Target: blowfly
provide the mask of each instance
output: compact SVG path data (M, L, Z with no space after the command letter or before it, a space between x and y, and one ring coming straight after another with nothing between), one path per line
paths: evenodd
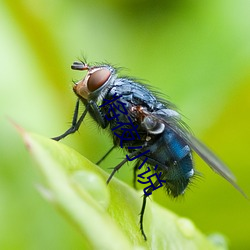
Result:
M192 151L196 152L212 169L228 181L239 191L244 195L244 193L236 183L234 175L232 173L221 160L216 157L208 148L191 134L182 120L174 105L168 101L157 97L157 94L150 90L148 86L139 82L132 78L118 76L118 70L108 64L90 66L86 62L73 62L72 69L86 71L86 76L73 86L73 90L77 97L75 109L71 127L63 134L52 139L58 141L78 130L87 113L89 113L96 123L103 129L107 129L110 133L113 139L113 146L98 163L99 163L116 147L122 147L128 153L121 163L115 166L107 182L108 184L113 176L126 162L135 160L134 173L134 181L138 170L145 164L152 174L159 177L144 190L143 201L140 216L140 229L145 240L146 240L146 235L143 228L143 218L146 205L146 199L158 186L164 186L168 194L173 197L176 197L183 194L189 184L195 173L194 164L192 157ZM86 107L83 113L79 115L79 106L81 102ZM140 183L150 183L144 181Z

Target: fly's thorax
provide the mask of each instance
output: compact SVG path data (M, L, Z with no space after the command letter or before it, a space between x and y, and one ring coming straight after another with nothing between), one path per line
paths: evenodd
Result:
M114 68L108 65L102 65L104 66L99 66L87 67L89 66L82 67L82 70L88 70L88 71L85 77L74 85L73 89L75 93L80 99L91 100L95 100L102 99L105 94L107 87L112 84L115 80L117 76ZM75 68L78 69L80 68Z

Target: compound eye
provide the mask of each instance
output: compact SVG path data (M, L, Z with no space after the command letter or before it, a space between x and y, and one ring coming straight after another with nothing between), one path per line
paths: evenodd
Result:
M103 68L103 69L98 70L94 72L91 74L90 75L88 80L87 85L89 91L92 92L96 90L102 86L108 79L110 76L111 72L107 69Z

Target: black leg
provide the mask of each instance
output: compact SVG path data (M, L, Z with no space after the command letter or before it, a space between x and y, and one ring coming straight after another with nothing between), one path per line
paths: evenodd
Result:
M72 125L76 124L77 122L78 115L79 111L80 100L78 98L75 106L75 108L73 116Z
M143 228L143 219L146 206L146 200L148 196L147 197L144 193L143 197L143 201L141 210L140 215L140 229L145 241L147 240L147 238Z
M100 160L95 164L98 165L111 153L116 146L113 146Z
M147 195L144 194L143 197L143 201L141 210L140 215L140 229L145 241L147 240L146 234L144 233L143 224L143 219L146 206L146 201ZM109 183L116 172L128 161L127 157L115 167L109 177L107 181L107 184L109 184ZM132 158L137 154L138 156L138 154L141 150L139 151L135 151L129 155L128 154L128 158ZM136 171L138 167L140 162L137 162L134 169L134 180L135 182L136 175Z
M109 184L109 183L116 172L129 160L126 158L114 168L107 181L107 184Z
M107 181L107 184L109 184L109 183L116 172L128 161L129 161L127 158L127 157L115 167L109 177ZM129 155L128 154L128 158L132 158L133 157L137 154L138 154L138 151L135 151Z
M136 190L136 184L137 172L139 165L140 167L141 162L139 161L137 161L134 167L133 172L133 185Z
M90 100L89 103L90 107L90 111L92 115L93 113L96 121L103 129L107 127L108 123L106 119L105 118L105 117L98 106L94 101Z
M87 106L85 110L82 114L78 121L77 122L79 107L79 99L78 99L75 107L74 114L71 127L64 133L62 135L52 138L54 140L58 141L62 139L70 134L71 134L77 131L79 128L82 122L88 111L89 106Z

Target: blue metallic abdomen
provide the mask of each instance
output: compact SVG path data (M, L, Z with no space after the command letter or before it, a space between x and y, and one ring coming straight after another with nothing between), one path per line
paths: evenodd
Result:
M161 179L166 181L166 184L165 184L167 191L170 195L175 197L183 193L190 181L190 178L194 175L192 155L191 152L190 147L183 142L174 132L169 129L165 129L164 131L155 142L149 147L150 151L148 163L153 163L154 161L149 159L153 159L157 160L158 167L157 172L162 172Z

